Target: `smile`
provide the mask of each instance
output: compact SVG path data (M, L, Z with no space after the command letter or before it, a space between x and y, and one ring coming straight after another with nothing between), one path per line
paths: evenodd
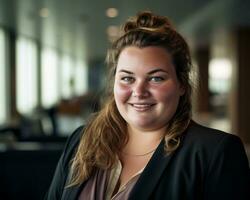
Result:
M139 104L133 103L135 104L131 103L129 104L137 111L146 111L152 108L152 106L156 105L154 104Z

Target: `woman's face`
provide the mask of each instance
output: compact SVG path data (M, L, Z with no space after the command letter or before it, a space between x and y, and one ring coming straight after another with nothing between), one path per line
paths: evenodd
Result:
M173 65L171 56L164 48L153 46L141 48L130 46L122 50L119 57L115 76L114 89L114 96L117 107L121 115L130 126L137 129L151 131L163 128L173 116L177 108L180 96L183 95L184 91L177 78L174 65Z

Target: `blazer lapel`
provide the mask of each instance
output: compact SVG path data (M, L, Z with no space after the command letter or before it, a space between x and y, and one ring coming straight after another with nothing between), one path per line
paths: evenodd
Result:
M77 199L78 193L81 187L72 187L64 189L64 191L61 199L64 200L73 200Z
M167 156L164 150L164 139L163 139L153 155L153 156L144 170L131 192L129 199L132 200L136 200L141 199L145 200L150 198L150 196L152 193L162 174L166 168L168 164L174 153L173 153Z
M67 188L64 189L61 200L73 200L77 199L78 196L86 182L86 181L84 182L80 185L79 186L75 186ZM65 186L66 185L69 183L69 178L71 174L69 174L69 176L67 178Z

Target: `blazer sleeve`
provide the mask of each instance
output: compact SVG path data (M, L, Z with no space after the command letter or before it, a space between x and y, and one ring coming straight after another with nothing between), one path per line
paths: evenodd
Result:
M248 161L243 145L241 141L237 136L231 135L227 135L221 140L220 144L214 149L210 150L214 152L209 165L207 177L205 177L204 198L207 200L216 199L239 200L237 199L245 200L250 199L250 193L249 195L250 185L250 173Z
M62 154L58 162L52 181L47 193L46 194L44 199L47 200L57 200L61 199L61 198L65 185L69 170L69 163L72 158L72 157L75 152L81 137L83 128L82 126L80 127L74 131L67 141Z

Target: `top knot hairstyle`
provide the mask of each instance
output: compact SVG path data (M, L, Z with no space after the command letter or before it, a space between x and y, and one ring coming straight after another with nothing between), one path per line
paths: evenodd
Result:
M72 161L71 170L71 177L69 187L80 184L90 176L95 169L111 169L117 161L117 156L128 140L127 127L126 121L123 119L118 110L115 103L113 91L114 79L119 56L123 49L129 46L135 46L139 48L154 46L164 48L172 57L177 77L185 92L180 98L176 112L170 121L166 124L167 128L165 135L165 149L167 154L171 153L177 149L180 143L181 138L191 119L191 92L192 90L189 76L191 68L191 60L188 45L184 39L175 29L170 22L168 18L154 14L148 11L139 13L134 17L129 19L124 25L122 29L122 34L112 45L107 54L106 60L110 73L109 81L110 85L107 89L107 98L102 108L89 122L86 126L75 156Z
M147 11L145 12L140 12L136 16L131 18L126 22L122 28L122 34L113 44L108 54L107 59L108 66L113 67L113 74L115 73L117 62L121 51L127 46L136 46L140 48L151 46L157 46L165 48L172 56L176 70L177 76L179 80L184 86L187 85L185 79L189 82L189 77L181 77L185 74L189 76L189 73L191 69L191 60L190 55L189 48L186 42L182 36L177 32L172 24L168 18L163 16L159 16L152 13L152 12Z
M147 29L147 28L151 29L168 28L173 28L170 22L166 17L153 15L151 12L143 12L141 13L137 13L139 14L135 17L131 18L131 20L127 21L123 28L123 29L125 33L129 31L141 28L143 29L143 28Z

